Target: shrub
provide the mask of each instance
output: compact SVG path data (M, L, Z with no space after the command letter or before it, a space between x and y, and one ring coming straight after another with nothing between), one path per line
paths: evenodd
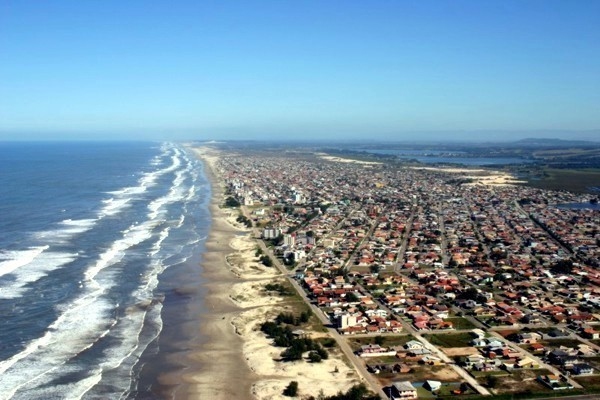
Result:
M298 393L298 382L296 381L291 381L285 389L284 388L283 395L285 396L292 397L296 397Z

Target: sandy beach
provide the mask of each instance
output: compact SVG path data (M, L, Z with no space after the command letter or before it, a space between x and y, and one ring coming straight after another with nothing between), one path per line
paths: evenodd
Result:
M186 357L190 366L183 374L163 377L163 383L179 386L175 398L180 399L287 399L281 394L291 380L298 381L300 398L324 394L331 395L349 388L358 381L358 375L335 353L321 363L310 363L305 360L286 362L278 360L283 348L273 346L271 342L259 329L260 324L272 318L289 307L286 299L264 290L265 284L284 280L276 268L263 266L255 255L256 243L249 230L236 222L237 210L223 209L223 188L215 164L219 156L212 149L195 148L193 152L204 161L207 175L211 181L213 194L211 205L212 225L202 262L202 273L206 292L203 313L200 317L201 324L198 328L198 344L192 347ZM325 335L316 332L311 335Z

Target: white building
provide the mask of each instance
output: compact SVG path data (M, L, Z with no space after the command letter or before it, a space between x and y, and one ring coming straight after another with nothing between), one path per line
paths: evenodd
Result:
M390 400L409 399L418 399L417 391L410 381L397 381L393 382L389 392Z
M265 228L262 233L262 237L265 239L274 239L278 237L282 233L281 229L277 228Z
M290 234L285 234L283 240L284 240L283 243L284 245L290 247L294 247L295 243L295 238L294 236Z

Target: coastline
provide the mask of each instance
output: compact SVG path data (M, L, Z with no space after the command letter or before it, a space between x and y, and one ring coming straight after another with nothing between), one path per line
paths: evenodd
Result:
M195 149L190 148L196 156L203 159L205 174L211 185L211 196L209 208L211 215L211 226L200 262L201 268L203 299L190 307L192 315L196 322L188 325L189 335L193 339L177 358L183 366L183 370L163 374L159 379L162 385L175 386L173 398L177 400L192 399L250 399L250 388L254 378L250 369L246 367L242 353L242 339L234 331L232 321L241 311L229 298L229 291L232 286L239 282L239 278L232 274L226 262L226 258L233 250L230 243L240 231L230 223L226 214L220 207L223 203L223 189L215 175L214 167L208 155L200 153Z
M259 329L260 324L289 309L286 298L263 291L266 283L283 282L283 277L276 268L262 266L255 254L257 244L250 230L235 221L239 211L220 208L224 201L224 186L216 165L218 154L215 150L206 148L188 147L204 163L205 173L211 184L211 226L201 263L204 297L202 304L196 306L199 313L196 333L197 341L179 356L185 366L183 371L161 376L161 384L176 386L174 398L179 400L220 399L287 399L281 393L291 380L298 381L300 397L336 394L341 391L345 391L360 381L354 369L336 351L320 363L310 363L304 360L293 362L283 362L278 360L283 348L272 346L272 340L267 338ZM313 336L326 334L318 332L312 332Z

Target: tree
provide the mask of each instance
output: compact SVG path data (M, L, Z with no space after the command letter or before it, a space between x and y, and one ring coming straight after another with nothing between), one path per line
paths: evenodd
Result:
M225 204L228 207L238 207L240 206L240 202L236 199L233 197L231 196L226 199Z
M265 266L270 267L274 264L273 263L270 257L266 255L264 255L260 257L260 260Z
M458 299L472 300L476 300L478 297L479 293L476 288L469 287L457 296Z
M488 375L486 379L486 383L488 387L493 388L498 384L498 380L497 376L493 375Z
M353 292L347 292L345 296L346 301L350 303L352 303L360 301L360 300L357 295Z
M382 346L385 342L385 337L379 335L375 337L374 340L377 345Z
M322 359L318 352L316 351L311 351L308 356L310 361L314 363L318 363L322 361Z
M283 391L283 395L289 397L296 397L298 393L298 382L296 381L291 381L288 385Z
M318 346L316 350L316 351L320 358L324 360L328 359L329 356L327 350L320 346Z
M550 269L554 274L571 274L572 272L573 267L573 263L571 260L565 259L567 260L560 260L551 266Z

